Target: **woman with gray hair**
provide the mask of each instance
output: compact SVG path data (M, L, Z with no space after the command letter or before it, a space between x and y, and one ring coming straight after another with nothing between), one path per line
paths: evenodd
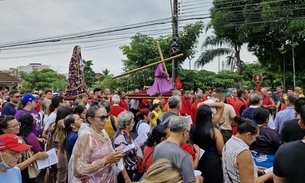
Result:
M128 145L133 143L133 141L130 135L130 133L132 130L134 126L134 116L132 112L128 111L123 111L125 112L120 113L118 117L118 122L117 127L118 129L114 137L113 144L115 150L118 150L123 148L127 146ZM125 168L118 176L118 183L123 183L128 181L126 180L132 180L133 174L136 173L137 167L138 157L137 159L136 149L133 149L127 152L126 151L126 156L124 158L124 162ZM128 176L127 177L125 172L127 172Z

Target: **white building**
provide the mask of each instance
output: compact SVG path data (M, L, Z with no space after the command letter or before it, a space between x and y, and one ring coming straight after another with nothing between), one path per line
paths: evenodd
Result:
M17 67L17 68L19 72L22 71L28 73L29 73L35 70L38 71L40 71L44 69L48 69L50 67L47 65L43 65L40 63L30 63L29 65L25 66L21 66Z

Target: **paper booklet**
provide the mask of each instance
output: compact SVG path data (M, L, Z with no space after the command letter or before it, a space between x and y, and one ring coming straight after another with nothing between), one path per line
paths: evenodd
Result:
M36 161L38 166L39 171L41 169L43 169L50 166L58 163L57 153L55 152L58 151L54 148L46 152L49 155L47 159L43 160L38 160Z

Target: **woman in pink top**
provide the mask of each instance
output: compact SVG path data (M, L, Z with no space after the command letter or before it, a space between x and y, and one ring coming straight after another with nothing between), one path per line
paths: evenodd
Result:
M122 153L122 150L114 151L112 144L105 130L104 130L106 119L108 115L106 109L102 106L94 102L93 102L87 112L86 117L88 123L83 123L79 131L79 136L74 146L73 152L69 162L68 175L69 175L68 182L79 183L87 182L94 183L116 183L117 179L116 173L119 173L120 171L115 171L117 168L115 164L122 158L126 155Z

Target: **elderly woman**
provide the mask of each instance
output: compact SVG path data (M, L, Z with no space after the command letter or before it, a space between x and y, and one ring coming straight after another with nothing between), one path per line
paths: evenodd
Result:
M116 150L122 149L128 145L133 143L132 137L130 136L130 132L131 132L134 126L134 116L132 112L128 111L123 111L125 112L120 113L118 117L118 123L117 125L118 129L114 137L113 145ZM136 173L138 159L137 158L136 149L133 149L127 152L126 151L126 156L124 157L124 161L125 169L118 176L118 183L130 182L132 178L134 173Z
M119 151L114 151L110 140L105 130L104 129L107 116L107 112L105 108L96 102L93 102L87 112L86 117L88 123L87 127L82 127L78 134L79 136L74 146L71 158L69 162L69 167L68 172L69 177L68 182L79 183L85 182L96 183L116 183L117 181L115 169L116 165L114 163L119 162L121 158L125 156L120 149Z
M244 119L237 116L233 120L238 126L236 135L231 137L226 143L224 147L222 152L223 168L223 172L224 182L229 183L253 182L257 183L261 183L265 182L273 177L273 173L271 172L268 173L259 177L258 176L258 172L254 161L250 152L249 147L256 139L259 135L259 128L255 123L248 119Z
M31 157L27 159L21 158L22 162L18 163L17 166L21 171L22 175L22 182L27 183L35 182L35 177L34 179L30 179L28 175L28 171L27 167L29 166L35 161L39 159L46 159L49 155L45 152L38 152L42 149L39 147L39 143L35 136L32 132L32 128L29 128L31 123L33 126L33 117L29 114L32 118L31 117L29 121L27 118L29 117L23 115L27 115L28 114L23 114L20 118L22 123L18 122L13 116L0 116L0 134L12 134L16 135L18 134L24 137L19 137L19 141L23 142L22 141L27 143L27 144L32 146L32 150L35 154ZM22 125L23 129L20 134L20 127ZM26 128L25 126L25 122L27 126Z

